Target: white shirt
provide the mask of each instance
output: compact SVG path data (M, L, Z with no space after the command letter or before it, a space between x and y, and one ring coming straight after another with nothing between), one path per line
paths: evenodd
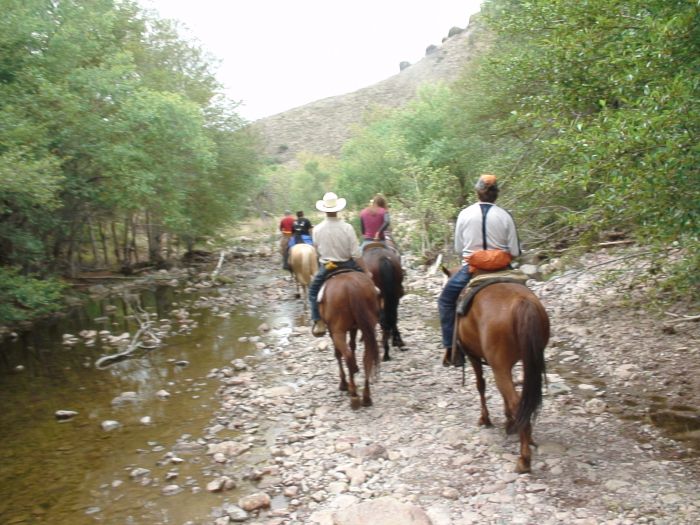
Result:
M337 217L326 217L325 220L313 228L312 233L313 243L319 254L319 259L322 264L330 261L339 262L347 261L353 258L359 258L361 253L355 231L351 225L341 220Z
M463 257L468 256L475 251L484 249L482 226L483 222L481 204L489 207L486 217L486 249L500 249L508 252L514 257L520 256L521 252L518 236L513 218L506 210L492 203L478 202L466 208L461 211L456 222L454 248Z

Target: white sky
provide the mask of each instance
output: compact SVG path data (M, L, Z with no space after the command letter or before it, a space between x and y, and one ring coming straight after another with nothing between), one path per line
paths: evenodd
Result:
M423 57L427 45L439 45L452 26L466 27L470 16L479 10L480 0L145 0L139 0L143 7L157 10L162 18L176 19L189 29L184 37L197 40L202 47L221 61L216 77L225 85L228 98L242 102L237 112L246 119L253 120L281 112L326 97L348 93L373 84L398 73L400 61L415 63Z

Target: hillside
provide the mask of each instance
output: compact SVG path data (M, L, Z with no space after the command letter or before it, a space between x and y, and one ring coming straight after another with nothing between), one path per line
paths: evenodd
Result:
M440 46L428 46L426 54L420 61L405 68L397 74L375 84L350 93L326 98L256 121L251 125L262 134L266 155L281 163L289 163L301 152L332 156L338 154L344 142L349 138L353 125L361 122L365 109L380 107L394 108L400 107L416 97L419 87L427 83L448 82L456 79L464 67L486 45L483 30L474 22L475 15L465 30L444 40Z

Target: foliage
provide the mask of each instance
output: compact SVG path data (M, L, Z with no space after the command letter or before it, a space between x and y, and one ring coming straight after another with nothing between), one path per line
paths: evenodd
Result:
M213 73L213 60L197 47L181 39L174 24L145 14L134 1L99 0L48 2L41 0L3 0L0 34L0 264L20 266L24 272L66 268L74 272L82 260L96 258L96 236L102 236L105 263L110 242L122 264L133 257L126 243L135 245L136 223L141 222L148 235L150 257L160 258L160 243L166 234L190 243L241 215L248 196L256 190L255 178L259 169L257 140L244 130L246 124L235 112L236 105L224 99ZM92 255L82 254L92 241Z
M369 122L344 149L341 182L358 203L379 189L386 192L422 221L430 202L440 213L424 221L425 249L435 242L450 245L434 222L443 226L472 198L472 184L480 172L496 172L503 190L499 204L513 211L525 246L542 250L590 245L612 232L660 247L675 243L694 254L700 247L700 148L697 140L700 124L700 6L693 0L559 0L485 0L481 20L493 36L490 48L452 86L424 89L417 104ZM671 269L668 283L680 292L698 271L690 256Z
M0 325L6 325L27 320L54 312L61 308L61 297L64 286L59 281L52 279L45 280L32 276L22 276L17 268L7 267L0 267Z

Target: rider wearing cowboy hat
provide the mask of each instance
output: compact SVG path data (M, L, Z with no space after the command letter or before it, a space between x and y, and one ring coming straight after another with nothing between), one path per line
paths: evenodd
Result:
M325 323L321 319L317 300L318 294L329 272L337 268L350 268L360 271L364 271L360 258L361 254L356 234L352 226L341 219L336 214L346 207L346 199L340 198L333 192L329 192L324 195L322 200L316 201L316 208L326 214L326 218L319 224L313 228L313 242L319 256L319 269L309 286L309 298L313 323L312 332L315 337L322 337L326 331Z

